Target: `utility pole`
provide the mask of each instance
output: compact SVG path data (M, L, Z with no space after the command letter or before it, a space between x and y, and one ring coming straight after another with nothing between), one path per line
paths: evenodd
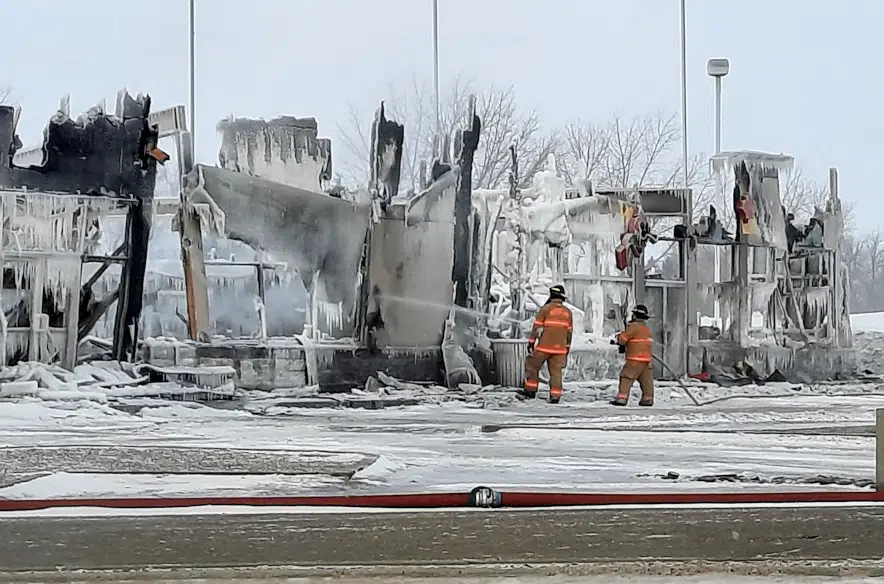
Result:
M433 0L432 4L433 10L433 42L434 64L433 72L434 74L434 92L436 119L436 130L437 136L441 136L442 130L440 96L439 67L439 49L438 26L438 0Z
M686 13L685 0L680 0L681 65L681 86L682 132L683 162L683 180L685 189L689 188L689 177L688 164L689 160L687 123L688 119L687 112L687 85L686 32Z
M196 156L195 141L195 0L190 0L189 5L189 109L191 141L193 155Z

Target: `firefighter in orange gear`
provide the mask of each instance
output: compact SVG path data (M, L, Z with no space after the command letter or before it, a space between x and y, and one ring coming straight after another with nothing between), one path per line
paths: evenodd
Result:
M525 363L526 379L524 389L519 393L524 397L530 399L537 396L539 371L546 362L550 377L550 386L549 403L558 403L562 395L563 371L566 365L573 334L573 319L571 311L563 304L566 297L564 287L559 284L550 288L548 301L537 313L528 342L529 353Z
M620 373L619 382L619 390L617 396L611 403L617 406L626 406L628 402L630 391L634 382L638 380L642 395L639 406L653 406L654 400L654 392L652 363L653 357L651 332L646 322L649 318L649 313L646 305L635 305L632 314L632 319L627 325L624 331L620 332L611 342L625 348L625 363Z

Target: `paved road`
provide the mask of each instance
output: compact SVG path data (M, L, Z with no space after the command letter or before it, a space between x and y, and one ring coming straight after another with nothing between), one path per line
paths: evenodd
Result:
M884 546L884 506L733 509L476 510L412 513L128 516L118 517L0 518L0 572L52 571L59 567L81 570L139 569L153 567L221 568L268 566L398 566L443 564L608 563L643 560L680 561L702 559L712 561L879 560Z

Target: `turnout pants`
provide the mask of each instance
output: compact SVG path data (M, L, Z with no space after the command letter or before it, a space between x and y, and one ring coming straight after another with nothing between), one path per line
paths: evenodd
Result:
M525 391L529 393L536 393L539 385L538 377L544 363L546 363L550 377L550 397L556 399L560 399L562 395L563 371L567 362L567 354L549 354L536 349L533 353L528 356L525 362L525 372L526 376Z
M641 389L643 401L654 400L654 387L652 365L650 362L638 361L627 359L620 373L619 384L619 388L617 399L623 401L628 401L631 388L634 382L638 381Z

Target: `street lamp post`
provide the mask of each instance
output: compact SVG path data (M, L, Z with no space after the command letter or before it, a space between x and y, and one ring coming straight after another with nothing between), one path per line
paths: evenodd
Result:
M729 63L728 59L720 58L710 59L707 63L707 74L714 78L715 84L715 154L721 153L721 109L722 79L729 74Z
M721 108L722 86L722 79L728 75L730 67L728 59L722 58L714 58L707 61L707 74L714 78L715 88L715 126L714 141L715 155L720 154L722 150L721 143L721 135L722 117ZM716 284L721 283L722 279L721 268L721 247L716 244L714 254L714 280ZM720 309L721 302L717 297L713 303L714 317L719 326L722 327ZM724 194L719 192L719 197Z

